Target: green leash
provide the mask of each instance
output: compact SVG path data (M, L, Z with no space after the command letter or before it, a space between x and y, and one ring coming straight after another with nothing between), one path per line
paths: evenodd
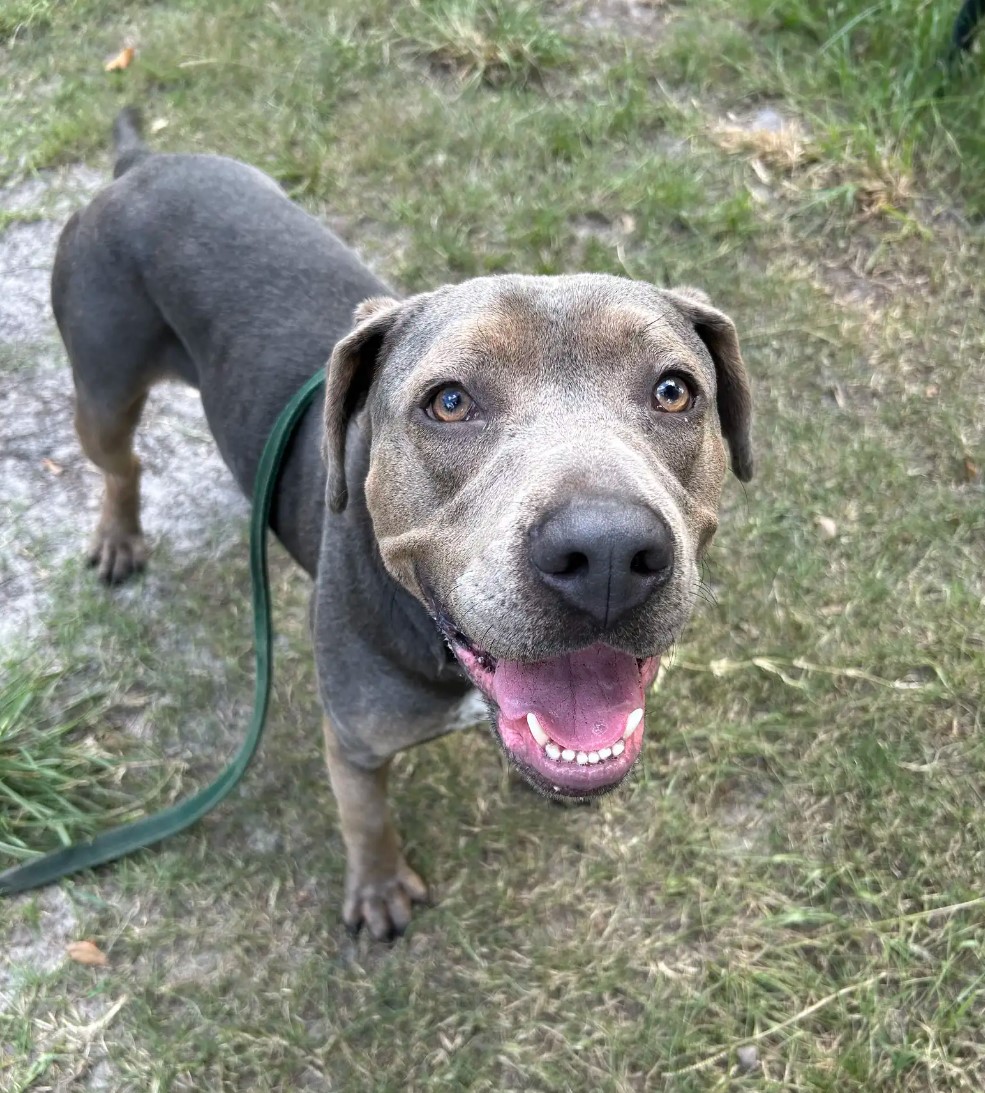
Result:
M281 412L265 445L256 474L250 529L250 565L254 619L256 679L253 715L244 742L224 771L209 785L188 799L156 814L109 830L92 840L65 847L0 873L0 897L40 887L74 873L106 863L162 840L185 829L218 805L240 781L260 743L268 707L272 670L272 634L267 566L267 530L273 495L283 455L299 421L324 381L324 372L319 372L304 385Z

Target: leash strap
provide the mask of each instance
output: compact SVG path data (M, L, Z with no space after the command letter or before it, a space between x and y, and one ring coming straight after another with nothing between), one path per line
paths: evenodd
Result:
M255 635L255 691L253 715L244 741L234 758L213 782L186 800L155 814L114 828L89 841L74 844L44 855L0 873L0 897L38 888L84 869L98 866L160 841L187 828L219 804L241 780L260 743L268 707L272 672L272 633L267 565L267 530L273 495L283 456L298 423L325 379L323 370L311 378L281 412L265 444L256 474L250 529L250 565Z

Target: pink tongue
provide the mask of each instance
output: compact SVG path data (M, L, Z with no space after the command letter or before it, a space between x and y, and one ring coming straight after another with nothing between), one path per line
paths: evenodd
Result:
M496 666L491 695L508 720L525 720L527 714L533 712L546 733L559 744L585 750L611 745L622 738L629 713L644 706L643 682L637 659L599 644L578 653L531 663L500 661Z

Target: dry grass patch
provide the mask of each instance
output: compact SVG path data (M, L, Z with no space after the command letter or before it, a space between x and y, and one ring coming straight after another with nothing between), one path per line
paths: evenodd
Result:
M820 155L801 123L771 111L762 111L749 121L741 122L733 117L713 123L710 127L711 138L717 146L730 155L740 155L746 158L756 173L765 181L769 171L788 176L809 163L816 163Z
M768 109L759 112L750 119L740 120L734 116L709 124L708 129L711 141L726 154L744 159L760 184L770 188L790 206L807 206L837 202L847 205L858 220L911 218L916 215L913 206L915 191L912 176L894 156L882 155L873 160L840 159L832 155L803 123Z

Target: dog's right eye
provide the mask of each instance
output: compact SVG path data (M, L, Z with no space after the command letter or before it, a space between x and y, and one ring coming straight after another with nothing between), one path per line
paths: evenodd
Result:
M691 387L684 376L674 373L665 376L654 386L653 399L654 408L667 413L680 413L689 409L693 405L694 397Z
M475 402L465 389L458 385L450 384L443 387L433 395L425 408L426 414L434 420L444 423L457 423L469 420L473 417L477 409Z

